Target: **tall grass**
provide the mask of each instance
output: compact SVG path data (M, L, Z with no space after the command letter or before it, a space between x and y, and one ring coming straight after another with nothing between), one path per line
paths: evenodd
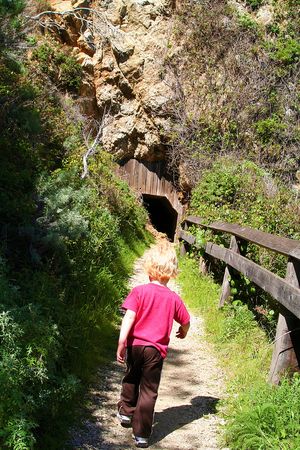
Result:
M205 328L207 339L214 344L216 354L225 373L226 393L219 406L219 413L226 419L222 437L222 444L234 450L300 450L300 379L297 375L291 380L283 379L279 387L270 385L266 381L270 364L272 349L272 345L256 322L254 316L242 302L233 302L222 309L218 309L219 286L209 277L200 274L197 261L186 256L180 260L181 271L179 277L179 282L182 288L182 295L189 308L196 314L201 314L205 321Z
M280 386L274 386L267 384L253 384L252 388L240 392L238 397L235 401L231 403L230 408L227 414L228 423L225 431L225 438L227 442L233 450L250 450L254 449L283 450L298 450L300 446L300 378L296 374L292 380L283 379Z

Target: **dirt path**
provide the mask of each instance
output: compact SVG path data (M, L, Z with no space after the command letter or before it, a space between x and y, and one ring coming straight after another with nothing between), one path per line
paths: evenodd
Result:
M203 339L203 332L202 319L192 316L191 327L188 337L184 340L176 339L174 335L178 325L174 325L169 353L164 365L154 421L153 432L151 437L150 446L153 450L166 449L172 450L219 449L218 442L218 430L221 420L215 413L218 400L222 397L222 375L213 356L209 346ZM122 450L135 448L132 443L131 430L125 429L120 426L116 418L116 405L120 389L120 382L125 368L116 363L112 363L104 369L99 369L99 382L91 388L88 398L87 419L83 424L82 429L73 433L71 449L81 449ZM148 281L142 269L141 258L136 264L134 275L131 279L131 287ZM173 282L168 287L178 292L178 286Z

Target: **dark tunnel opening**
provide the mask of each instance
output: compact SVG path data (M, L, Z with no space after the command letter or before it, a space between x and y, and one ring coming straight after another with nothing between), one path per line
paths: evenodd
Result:
M178 215L166 197L143 194L143 202L144 206L147 210L152 224L158 231L166 234L171 241L175 241L174 240L177 224Z

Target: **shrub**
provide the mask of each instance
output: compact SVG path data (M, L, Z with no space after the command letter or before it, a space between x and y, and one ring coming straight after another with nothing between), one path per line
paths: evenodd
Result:
M246 0L246 4L250 6L253 10L258 9L264 2L264 0Z
M254 227L272 233L290 237L295 239L299 238L298 220L291 210L299 209L299 203L293 194L277 180L272 178L270 174L249 161L234 162L229 158L222 158L213 165L212 169L206 171L201 180L193 191L191 199L191 212L201 217L206 221L225 220Z
M82 150L81 125L77 120L71 102L63 107L55 90L49 91L41 72L34 70L34 59L26 65L17 63L14 58L0 54L0 110L3 128L0 140L1 149L0 158L0 230L2 239L0 249L0 386L2 394L0 408L0 447L5 449L62 448L69 424L74 418L74 407L76 400L98 364L106 358L114 344L115 323L120 302L127 291L127 277L134 259L144 248L144 233L145 213L139 206L127 186L116 177L111 158L101 152L90 161L91 176L84 180L80 178ZM58 57L57 63L63 83L77 75L72 72L72 60L45 46L37 50L43 70L51 70L53 58Z
M250 14L242 14L238 16L238 22L242 28L246 29L247 30L251 30L256 32L258 29L258 25L256 21L252 18Z
M248 449L257 449L266 448L274 450L280 449L285 450L299 448L300 442L300 418L299 414L300 408L299 396L300 388L300 378L296 373L292 380L284 379L279 386L263 385L253 387L250 392L245 392L240 394L238 400L233 402L233 407L230 411L231 415L227 423L226 438L230 446L233 450Z
M234 300L230 305L226 305L224 310L225 316L222 327L222 333L219 339L223 342L231 339L238 336L248 336L251 340L251 334L255 326L254 316L252 312L248 309L247 305L243 303L239 300Z
M226 169L221 171L217 174L213 171L209 171L202 179L201 184L201 188L195 189L193 192L192 203L192 207L194 207L197 200L197 193L200 193L201 197L201 202L208 204L214 205L216 207L220 207L226 204L233 204L235 199L236 194L240 186L239 185L241 181L232 168L228 167Z
M58 84L60 88L69 90L77 94L81 86L82 76L82 70L81 66L74 57L66 54L56 46L51 45L47 43L43 43L36 49L33 52L32 58L38 62L42 71L49 76L52 81Z
M273 2L273 23L267 26L258 23L253 12L241 14L236 6L220 0L201 2L185 0L184 7L177 12L174 35L175 45L181 50L168 54L165 63L165 73L171 72L176 82L175 97L170 113L173 120L170 135L169 164L184 189L186 185L193 187L200 178L203 171L211 166L219 155L231 155L237 158L246 158L275 172L289 183L297 169L298 139L298 102L299 81L297 77L297 69L299 58L299 29L296 2ZM258 0L245 2L253 11L265 2ZM269 97L269 92L273 92L272 102Z
M300 41L296 39L292 38L278 38L273 46L270 46L272 60L273 59L285 65L291 65L295 64L299 62L300 56Z
M121 299L127 291L126 280L134 256L140 252L143 236L144 212L139 213L137 204L128 189L121 190L109 168L110 160L105 158L100 165L105 178L94 168L94 178L97 182L97 188L92 179L81 180L80 172L74 163L41 177L35 191L36 201L39 205L38 217L30 218L36 214L33 209L28 215L26 226L10 231L10 237L15 242L17 238L14 233L19 233L16 253L10 252L9 257L10 264L2 263L0 303L3 311L0 317L0 383L3 394L0 407L0 446L7 448L32 448L35 442L51 447L59 445L57 439L63 439L67 430L66 421L78 390L89 377L95 367L109 350L114 329L113 324ZM110 190L118 200L118 204L98 195L98 190ZM53 425L59 431L57 436L49 439ZM12 265L19 268L14 272L10 269ZM133 220L128 220L131 209ZM69 411L64 411L67 402ZM105 177L110 178L109 186ZM6 204L1 207L6 211Z
M224 158L214 164L212 169L204 172L202 179L192 193L191 202L191 213L200 217L207 223L220 220L247 226L278 235L299 239L299 215L294 212L299 211L300 205L296 197L266 172L250 162L235 162ZM232 270L231 289L232 300L241 300L249 306L264 328L272 335L274 334L275 320L278 312L271 297L255 286L245 277ZM249 243L240 249L245 256L273 272L284 278L286 271L287 261L285 257ZM207 231L201 231L200 236L202 245L207 241L213 241L221 245L229 246L229 235L214 234ZM199 231L191 229L195 236L199 238ZM213 266L216 275L220 274L218 268Z
M60 400L61 395L69 399L73 392L66 380L58 376L53 380L53 368L61 355L60 337L57 327L50 319L46 318L45 313L42 308L33 304L22 306L19 289L15 286L10 286L2 272L0 281L2 289L0 301L2 312L0 316L0 340L1 344L0 357L1 362L0 377L1 393L2 391L0 410L0 440L7 448L20 449L27 449L32 448L35 441L33 431L37 426L37 418L41 408L47 408L51 394L53 404L56 396L56 402Z
M23 1L25 0L0 0L0 14L3 15L8 14L12 14L14 15L20 13L24 7L25 2Z
M255 128L257 133L259 137L264 144L274 141L280 137L286 128L286 126L275 113L272 116L266 119L263 119L255 123Z
M62 88L68 89L77 93L81 85L82 75L82 69L80 65L74 57L65 55L62 53L58 53L54 59L54 63L58 63L59 70L58 81Z

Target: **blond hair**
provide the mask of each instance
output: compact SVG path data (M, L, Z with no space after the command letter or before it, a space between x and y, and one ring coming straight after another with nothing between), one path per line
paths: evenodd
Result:
M153 279L159 281L166 281L171 278L176 277L178 271L178 267L177 256L174 248L169 242L165 240L161 240L158 244L154 245L146 252L145 256L145 260L144 267L147 274Z

